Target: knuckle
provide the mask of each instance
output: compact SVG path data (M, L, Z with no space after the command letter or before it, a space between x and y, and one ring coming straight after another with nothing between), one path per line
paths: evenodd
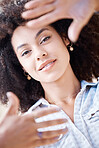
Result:
M85 15L81 14L77 17L77 20L81 22L82 21L86 18Z
M46 125L51 126L53 124L51 123L53 122L49 121L45 123Z
M56 8L52 5L47 5L49 6L45 6L44 9L42 6L42 11L48 12L54 10Z
M43 138L45 138L50 137L50 133L48 132L43 132Z
M60 10L56 9L55 12L56 17L62 17L63 15L62 10Z
M33 1L33 4L36 8L36 6L40 5L40 2L37 0L35 1Z

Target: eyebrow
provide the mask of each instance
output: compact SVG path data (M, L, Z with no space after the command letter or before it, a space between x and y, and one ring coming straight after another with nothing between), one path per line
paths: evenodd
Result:
M43 31L48 30L50 29L47 28L42 28L36 35L35 40ZM22 44L17 47L17 50L23 47L29 45L26 43L24 44Z
M42 28L36 35L35 40L43 31L48 30L50 29L47 28Z
M29 44L21 44L21 45L17 47L17 50L20 48L25 46Z

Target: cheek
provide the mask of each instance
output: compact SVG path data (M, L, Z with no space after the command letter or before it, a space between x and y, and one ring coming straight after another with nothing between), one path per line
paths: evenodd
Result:
M59 45L61 46L58 45L59 49L58 47L59 50L57 52L60 59L65 62L64 64L68 63L70 61L70 57L67 47L63 44Z
M65 61L69 62L70 60L70 55L67 49L65 49L65 53L64 54L67 60Z
M20 60L20 62L25 71L30 74L33 70L34 71L35 68L34 63L34 62L30 60L24 59L25 60Z
M30 62L30 61L25 60L25 62L21 61L21 63L25 71L34 79L38 81L39 81L39 77L36 71L35 65L33 61Z

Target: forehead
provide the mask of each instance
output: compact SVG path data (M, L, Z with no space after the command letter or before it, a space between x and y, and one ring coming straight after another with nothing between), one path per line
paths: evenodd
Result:
M27 39L25 40L29 39L26 37L29 35L35 36L35 35L38 30L37 29L33 29L29 28L26 26L18 26L14 31L12 37L12 43L15 39L16 41L17 42L20 38L20 40L23 39Z
M24 42L29 42L34 41L32 40L36 38L36 36L37 36L43 32L45 32L45 30L48 30L54 32L52 31L56 31L50 26L47 26L43 28L36 28L38 29L29 28L26 26L19 26L14 30L11 41L12 43L12 45L22 44Z

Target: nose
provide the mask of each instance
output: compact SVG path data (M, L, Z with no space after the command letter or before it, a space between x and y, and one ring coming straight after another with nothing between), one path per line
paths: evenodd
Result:
M39 61L46 57L48 54L46 51L41 49L41 50L36 51L36 60Z

